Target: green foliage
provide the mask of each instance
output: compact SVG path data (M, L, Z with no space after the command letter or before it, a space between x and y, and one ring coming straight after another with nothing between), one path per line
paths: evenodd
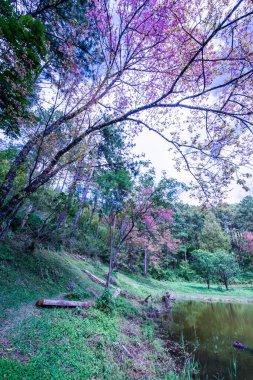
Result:
M42 60L46 55L46 44L44 27L39 19L35 19L30 15L24 15L20 16L15 12L14 8L9 0L2 0L0 4L0 32L1 46L0 51L1 55L0 70L0 128L4 129L8 135L16 136L19 132L19 126L22 119L30 117L27 109L30 103L29 96L32 93L35 79L41 69L41 64Z
M208 251L201 250L197 250L192 253L193 266L196 272L206 281L208 287L209 289L210 283L214 278L216 273L216 263L215 258L216 258L215 254L212 253Z
M173 219L172 231L173 231L175 237L181 240L183 245L189 252L195 249L195 250L199 248L199 243L200 233L203 227L204 217L203 211L201 212L200 208L181 203L176 203L174 207L175 211Z
M175 279L175 275L173 270L169 269L164 269L159 266L153 266L149 269L149 273L154 279L159 280L167 280L172 281Z
M66 299L70 300L74 300L81 301L90 297L95 296L90 292L86 290L78 289L73 292L69 293L68 292L65 296Z
M8 244L4 242L0 242L0 260L14 260L13 250L11 248Z
M203 228L201 232L200 239L200 247L202 250L206 250L212 252L219 250L229 251L231 246L230 245L230 239L228 235L223 232L221 227L218 221L213 213L209 211L206 215Z
M115 308L115 304L111 294L109 290L106 289L97 299L95 304L95 308L107 314L109 314L113 312Z
M251 196L245 196L241 201L237 207L235 217L235 221L237 228L241 231L253 231L253 197Z
M199 251L194 251L192 256L193 260L193 266L198 274L205 280L209 288L211 281L218 281L225 285L227 290L230 282L240 275L240 271L238 263L235 256L226 252L221 250L213 252L198 250Z
M121 315L131 320L133 319L135 320L142 317L142 311L139 307L129 300L119 297L117 297L114 302L115 310Z
M217 276L220 282L225 285L226 289L228 289L228 284L238 276L240 275L240 269L235 257L233 254L229 254L223 251L217 251L215 254L215 260L216 270Z
M188 261L182 261L179 266L179 268L177 272L177 275L187 281L191 281L196 280L196 273L192 268Z

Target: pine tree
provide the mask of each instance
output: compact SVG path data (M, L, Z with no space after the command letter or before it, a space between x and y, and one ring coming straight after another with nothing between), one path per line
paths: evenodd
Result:
M216 252L214 251L220 250L229 251L230 249L230 239L228 235L224 233L221 227L221 226L215 216L212 212L208 212L206 215L203 228L201 232L200 239L200 248L203 250L207 250L211 252Z

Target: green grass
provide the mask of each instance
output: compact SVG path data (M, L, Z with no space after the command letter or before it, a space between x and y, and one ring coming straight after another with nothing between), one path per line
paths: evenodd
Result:
M177 281L173 282L167 281L159 281L152 278L150 276L146 277L135 275L128 275L121 273L117 273L116 276L118 286L126 289L137 296L144 298L148 295L151 294L154 300L158 300L166 291L178 297L182 296L186 297L207 298L230 299L235 301L246 300L251 300L253 303L253 286L237 285L231 285L227 291L222 285L213 284L209 290L206 285L201 283Z
M33 252L25 252L19 251L13 252L11 258L6 260L0 260L0 292L1 296L0 311L0 321L6 318L11 312L24 304L35 301L41 298L56 296L61 293L67 293L66 287L70 284L74 284L77 291L91 287L98 291L102 291L102 287L93 283L82 271L82 262L69 255L65 252L52 252L48 250L42 250Z
M55 252L43 249L32 252L23 251L19 242L13 242L10 249L6 244L0 244L0 379L13 380L48 380L110 379L114 380L139 379L190 380L192 376L192 366L190 362L181 375L175 375L173 362L164 349L162 340L157 337L154 322L143 315L143 306L138 302L151 293L154 301L159 301L163 293L167 291L180 295L198 295L208 297L253 298L253 290L249 287L236 287L228 291L214 286L209 291L204 284L158 281L148 277L119 273L115 274L117 286L136 296L137 299L125 299L120 297L115 303L113 313L108 315L96 309L85 311L78 309L40 309L33 306L39 298L54 297L67 292L66 287L70 284L74 285L74 290L68 293L71 300L89 297L92 289L99 293L103 291L102 287L92 282L82 270L86 269L105 279L107 267L98 261L82 260L63 251Z
M110 379L114 380L135 379L175 379L179 380L184 379L173 374L173 362L170 358L171 372L168 376L168 355L163 347L163 342L156 336L154 323L142 315L143 311L141 306L137 301L120 298L115 301L113 313L107 314L93 308L86 311L78 308L74 309L46 309L34 307L36 300L46 297L55 297L62 293L66 293L66 285L74 284L75 288L70 297L88 296L90 287L98 292L104 291L102 287L93 283L82 270L85 268L99 275L106 273L106 266L96 262L79 260L65 252L52 252L48 250L37 250L33 252L24 252L13 243L11 253L4 244L0 246L0 292L1 296L0 311L0 379L13 380L49 380ZM128 277L124 275L118 281L123 284L123 280Z

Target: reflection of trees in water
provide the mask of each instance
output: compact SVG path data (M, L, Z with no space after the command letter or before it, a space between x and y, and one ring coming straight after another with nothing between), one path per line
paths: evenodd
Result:
M172 314L168 315L168 329L178 335L183 334L186 339L193 341L197 339L208 349L210 345L212 350L215 348L215 351L222 351L225 347L230 348L234 339L242 340L246 344L253 345L252 319L253 317L253 305L210 303L206 303L190 301L191 302L179 302L174 305Z
M188 347L192 348L198 346L197 353L197 358L203 366L206 366L208 373L213 376L218 373L226 379L228 375L228 367L231 367L235 355L237 359L238 373L238 380L252 380L253 366L253 356L245 352L233 349L232 344L234 340L239 340L248 346L253 347L253 331L252 327L253 315L253 305L212 303L208 303L192 301L175 303L171 312L163 316L163 326L169 338L172 334L180 343L182 334ZM216 377L209 377L210 379Z

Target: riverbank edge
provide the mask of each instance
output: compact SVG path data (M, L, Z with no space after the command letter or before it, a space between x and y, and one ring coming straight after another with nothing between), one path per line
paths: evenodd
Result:
M253 298L234 298L226 297L227 298L220 297L222 298L216 297L207 297L199 295L197 296L186 295L182 295L174 293L171 293L171 295L174 299L176 301L197 301L201 302L220 303L230 303L249 304L253 304Z

